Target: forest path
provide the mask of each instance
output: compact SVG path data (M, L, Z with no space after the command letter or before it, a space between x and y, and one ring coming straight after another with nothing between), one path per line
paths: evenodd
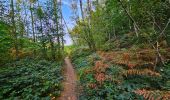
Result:
M77 100L76 85L76 80L77 80L75 72L72 64L71 63L70 59L67 57L65 59L65 64L64 68L65 66L64 70L65 80L63 84L64 87L64 91L61 92L61 97L60 97L56 100Z

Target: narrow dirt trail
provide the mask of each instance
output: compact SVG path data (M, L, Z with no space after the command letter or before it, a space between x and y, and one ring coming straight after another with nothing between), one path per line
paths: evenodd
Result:
M60 96L57 100L77 100L76 85L76 75L74 71L73 67L69 58L67 56L65 59L65 67L64 65L65 69L64 71L65 79L65 80L63 84L64 88L64 90L61 94L61 98Z

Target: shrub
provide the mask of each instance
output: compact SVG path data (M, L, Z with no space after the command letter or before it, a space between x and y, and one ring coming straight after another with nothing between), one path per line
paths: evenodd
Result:
M8 67L4 67L0 69L0 99L26 99L24 100L36 99L40 100L41 99L46 99L51 100L49 99L53 96L55 97L60 95L60 92L62 88L61 83L61 82L63 78L61 75L61 64L44 60L38 61L39 60L26 59L5 65Z
M170 85L169 87L170 80L169 82L170 77L169 76L170 68L168 63L163 67L158 67L158 65L156 70L155 70L146 64L144 68L145 63L134 63L134 64L131 62L127 64L121 64L115 65L120 59L116 59L120 57L116 57L115 53L108 53L110 52L104 53L99 51L97 54L95 53L81 57L81 56L78 57L73 60L79 76L79 81L81 89L80 94L79 96L80 100L145 100L146 97L138 93L137 90L145 89L149 92L147 93L153 93L148 91L150 91L156 90L155 91L159 90L160 94L164 93L168 93ZM123 56L123 52L121 52L117 54L122 55L122 59L127 60L131 61L131 59L128 57L132 57L136 56L134 55L129 56L129 54L124 54ZM116 61L114 62L111 61L115 59ZM164 97L164 94L160 96ZM150 94L151 96L152 98L152 94ZM170 94L165 95L166 96ZM97 55L99 54L100 56ZM112 60L107 60L110 59Z

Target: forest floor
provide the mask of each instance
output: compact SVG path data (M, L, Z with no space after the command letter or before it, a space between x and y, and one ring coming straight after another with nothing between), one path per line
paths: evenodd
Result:
M65 81L63 83L64 90L61 94L61 97L58 98L58 100L77 100L76 85L77 87L76 83L76 79L77 80L75 72L70 60L67 56L65 59L65 64L64 68L65 66L64 71Z

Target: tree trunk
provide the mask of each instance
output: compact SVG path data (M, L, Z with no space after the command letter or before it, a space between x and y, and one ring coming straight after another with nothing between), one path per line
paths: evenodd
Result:
M54 9L54 13L56 25L57 39L58 46L57 51L58 55L60 55L60 49L61 47L60 40L59 27L58 14L58 8L57 3L58 5L58 0L53 0L53 4L54 8L52 9Z
M52 59L55 60L56 59L55 55L55 51L54 44L52 40L53 39L50 39L51 51Z
M12 24L12 31L14 38L14 42L15 52L16 60L20 59L19 58L18 53L19 55L18 43L18 39L16 31L15 19L14 8L14 4L13 0L11 0L11 6L12 14L11 18Z
M24 15L25 13L24 20L24 24L26 28L25 31L27 36L29 36L29 29L27 24L28 20L27 22L27 15L28 17L26 5L27 2L24 1L23 3L24 9Z
M34 43L36 40L35 36L34 23L34 18L33 13L32 9L33 11L32 4L30 2L30 6L31 18L32 29L33 35L33 39Z
M42 40L42 50L43 49L42 53L44 58L46 59L47 58L46 47L44 40ZM44 35L43 30L42 19L40 18L41 31L42 35L42 39L43 39Z
M80 1L80 7L82 18L83 22L84 20L84 15L82 3L82 0L78 0Z
M91 43L92 49L94 52L96 49L96 48L93 36L91 30L91 4L90 0L87 0L88 10L89 15L88 22L88 31L89 29L88 33L88 37Z
M124 5L121 0L118 0L118 3L119 1L121 5L127 15L132 22L133 22L135 31L136 33L137 38L139 35L138 31L140 30L139 27L134 19L130 14Z
M62 9L62 0L60 0L60 11L61 19L60 17L61 23L61 28L62 26L61 30L62 28L61 32L61 36L62 48L62 52L64 52L64 36L63 25L62 27L63 23L63 19L61 18L63 18Z

